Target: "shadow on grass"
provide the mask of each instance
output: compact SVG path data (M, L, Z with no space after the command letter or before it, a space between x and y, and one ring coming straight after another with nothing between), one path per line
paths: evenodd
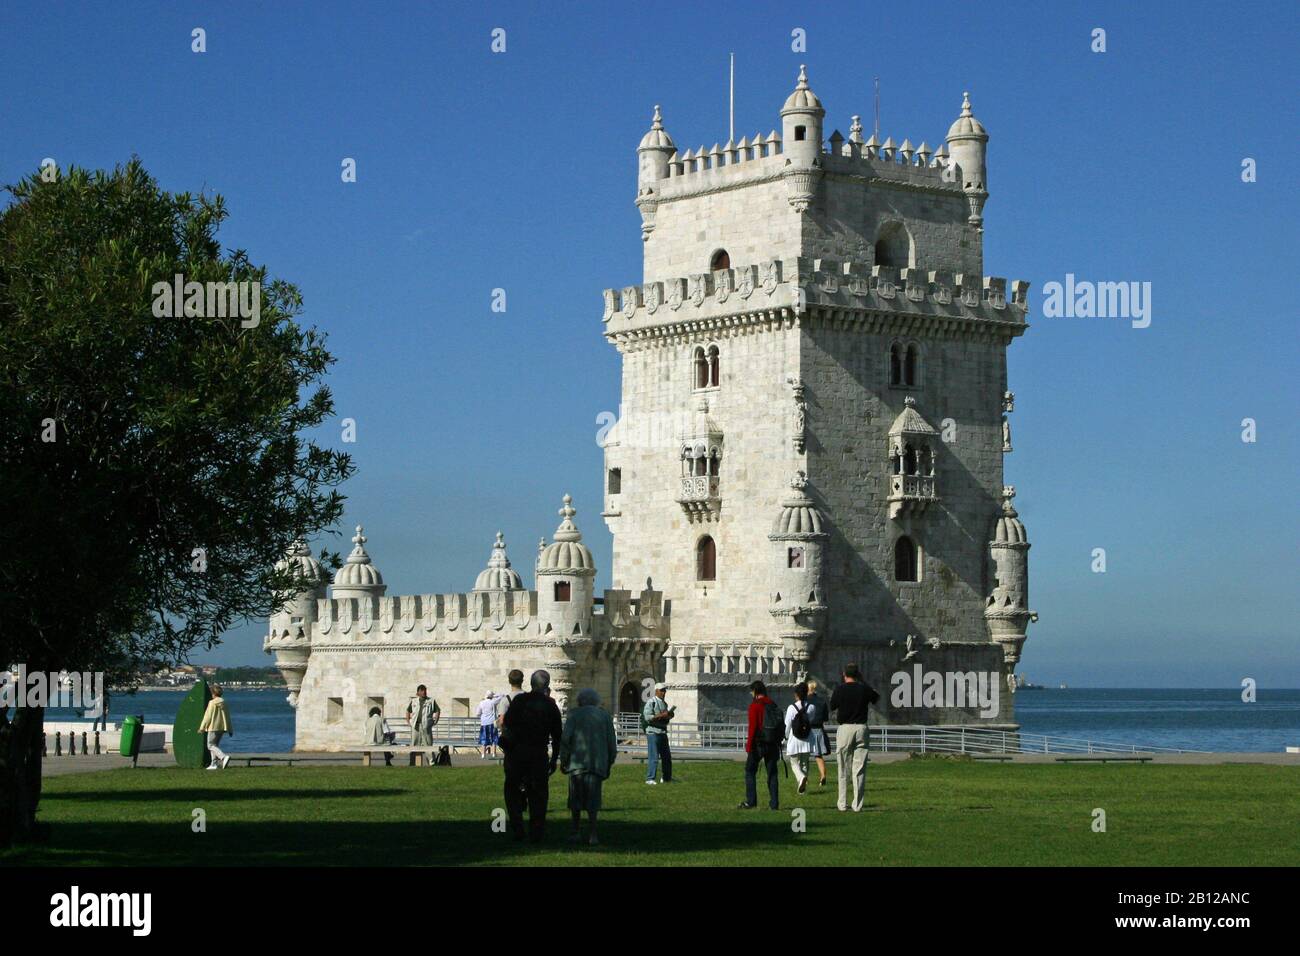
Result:
M197 800L218 801L288 800L409 796L411 791L394 788L366 788L309 790L297 789L186 788L179 786L171 789L145 790L115 790L108 794L94 791L66 792L52 792L41 795L41 803L72 802L164 802L180 800L189 801Z
M509 833L494 832L489 821L321 822L222 822L209 816L207 833L191 833L188 819L169 824L116 822L91 824L61 822L53 827L49 844L22 849L0 859L3 866L372 866L510 864L591 864L740 863L757 853L789 851L795 843L806 848L808 837L793 835L786 812L750 821L624 823L602 817L599 847L570 847L564 841L569 829L569 817L551 813L543 844L515 843Z

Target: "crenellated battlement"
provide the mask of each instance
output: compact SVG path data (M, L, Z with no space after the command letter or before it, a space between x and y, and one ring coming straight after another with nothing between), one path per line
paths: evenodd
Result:
M372 597L319 598L315 601L316 621L310 625L310 635L301 637L286 628L272 629L263 644L269 650L306 641L315 644L368 640L414 642L440 642L453 639L480 640L500 636L545 634L550 622L539 612L537 591L518 590ZM661 638L667 641L671 602L665 602L661 591L646 590L637 595L627 590L608 590L594 602L591 636L594 640L613 638Z
M800 314L812 306L831 306L943 317L950 319L1024 324L1028 306L1029 282L995 277L917 268L899 268L859 261L800 257L748 265L603 291L605 336L612 339L641 329L785 310Z

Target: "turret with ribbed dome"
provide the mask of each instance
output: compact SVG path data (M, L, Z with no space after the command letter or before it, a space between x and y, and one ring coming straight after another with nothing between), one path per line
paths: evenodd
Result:
M503 534L499 530L486 568L480 572L475 582L474 591L515 591L524 589L521 577L512 567L506 553L506 548Z
M773 585L769 610L776 624L784 655L801 668L810 660L826 627L827 609L824 593L823 563L827 537L823 515L806 492L807 480L804 471L797 471L790 482L791 491L783 500L768 538L771 543L773 558Z
M971 225L982 229L982 210L988 195L986 180L986 156L989 137L983 125L973 114L969 92L964 92L961 114L950 128L946 140L951 152L951 161L960 169L960 181L968 202L970 213L968 221Z
M354 547L346 562L336 573L333 584L333 598L372 597L382 596L387 591L381 573L373 563L364 546L367 539L361 525L357 525L353 539Z
M565 639L590 635L594 592L595 563L591 552L582 542L582 536L573 520L576 513L570 495L565 493L560 513L562 520L553 536L553 541L539 552L536 569L539 623L544 632L555 632Z
M320 561L314 557L309 546L301 539L296 539L290 546L285 555L274 567L277 574L289 574L299 584L289 593L283 595L285 602L269 620L269 632L264 641L264 650L274 655L276 666L285 680L290 707L295 707L311 653L311 638L317 618L317 600L325 597L328 576Z
M995 587L987 600L985 615L991 638L1003 647L1005 662L1012 667L1019 661L1028 625L1038 617L1028 606L1027 553L1030 547L1025 529L1012 502L1016 494L1014 486L1005 486L1002 493L1002 509L996 520L990 548L996 579Z
M806 67L801 65L796 87L787 99L781 111L782 123L782 149L787 161L785 173L789 203L797 212L804 212L812 202L821 176L820 156L822 147L824 110L819 99L809 86Z
M660 106L655 104L651 128L643 137L638 147L638 189L637 204L642 214L643 241L647 241L653 229L658 200L656 183L669 177L669 161L677 152L674 142L663 126Z

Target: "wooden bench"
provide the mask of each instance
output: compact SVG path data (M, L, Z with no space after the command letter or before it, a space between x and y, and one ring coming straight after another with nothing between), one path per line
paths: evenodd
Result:
M414 746L402 744L393 744L373 745L355 748L354 752L361 753L363 766L371 766L374 754L408 755L409 766L428 766L428 755L446 746L450 753L461 747L479 747L477 741L460 738L434 739L431 745Z
M1099 763L1114 762L1136 762L1143 763L1150 762L1153 758L1149 756L1141 756L1099 755L1097 756L1067 756L1055 758L1056 762L1095 762Z

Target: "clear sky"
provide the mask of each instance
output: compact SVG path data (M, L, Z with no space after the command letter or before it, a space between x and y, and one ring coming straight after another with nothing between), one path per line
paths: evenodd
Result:
M340 416L357 420L357 476L347 484L347 534L326 542L341 551L359 520L392 594L469 589L499 528L529 586L537 539L554 531L561 494L570 492L607 587L611 542L600 518L599 414L618 410L619 358L602 337L600 290L641 280L635 149L657 102L680 148L727 140L727 54L736 53L736 136L774 129L801 62L827 109L826 132L872 114L872 77L880 77L882 135L940 143L967 90L990 136L984 272L1032 281L1030 331L1010 348L1010 385L1017 398L1007 476L1031 538L1031 605L1040 612L1020 668L1033 679L1108 686L1227 686L1253 676L1264 686L1300 686L1297 591L1297 78L1300 4L1280 3L820 3L800 13L789 3L524 3L47 4L8 12L0 38L0 181L13 182L50 156L61 165L112 166L137 153L166 189L220 191L232 215L221 237L303 289L306 320L325 330L339 361L330 377ZM1042 316L1045 282L1079 279L1151 282L1152 323ZM262 664L261 622L234 630L210 661ZM356 159L357 183L340 181L343 158ZM207 53L191 52L193 28L206 29ZM491 30L506 30L506 53L491 52ZM1106 549L1107 573L1092 572L1093 548ZM1257 442L1241 441L1243 418L1257 421ZM1242 182L1242 159L1257 161L1257 182ZM506 289L507 312L490 311L495 288ZM1106 30L1106 52L1091 52L1093 29ZM806 31L806 52L792 51L794 29ZM340 443L337 423L321 438Z

